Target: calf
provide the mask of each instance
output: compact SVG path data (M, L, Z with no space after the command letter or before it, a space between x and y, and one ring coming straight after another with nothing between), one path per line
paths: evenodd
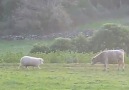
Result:
M91 65L92 63L92 65L97 63L98 62L102 63L103 64L104 64L105 69L103 70L107 70L108 65L110 62L114 62L118 63L118 69L119 71L121 65L123 70L124 70L124 50L106 50L104 51L103 51L98 54L94 57L92 59Z

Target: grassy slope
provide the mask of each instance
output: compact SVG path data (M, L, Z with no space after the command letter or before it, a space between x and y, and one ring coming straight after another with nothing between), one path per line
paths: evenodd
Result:
M113 66L111 64L109 72L105 72L101 70L104 69L101 67L104 67L100 65L96 65L92 67L90 65L86 64L46 64L42 65L42 70L35 69L34 71L31 67L30 70L23 69L17 70L17 65L10 65L8 66L4 65L0 65L0 78L1 80L0 85L1 90L110 90L128 90L129 88L128 83L129 85L129 67L127 64L125 71L117 71L116 69L117 65Z
M3 53L1 54L8 52L15 52L13 53L17 52L15 53L20 52L21 52L25 54L29 53L29 51L30 51L34 44L39 43L45 43L45 44L50 43L49 42L48 40L47 43L45 42L47 41L39 40L16 40L12 41L0 40L0 48L1 46L0 50L0 54Z
M102 25L106 23L115 23L119 24L126 25L128 26L129 24L129 20L128 22L129 18L127 17L123 17L125 18L113 18L106 20L108 19L103 20L95 21L91 23L85 25L85 24L80 26L79 28L82 30L89 29L97 29L101 28Z

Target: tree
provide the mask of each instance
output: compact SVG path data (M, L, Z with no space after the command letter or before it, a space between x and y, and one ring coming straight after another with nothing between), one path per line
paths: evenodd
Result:
M89 51L88 47L89 45L88 44L88 40L84 34L82 33L80 33L77 37L72 40L72 43L75 49L75 51L80 52L78 53L87 52Z
M92 50L96 52L101 50L108 49L123 49L127 52L129 52L129 45L128 47L129 41L128 42L129 38L129 27L116 24L108 23L106 24L104 24L101 30L100 30L95 34L91 40Z
M90 0L92 4L93 4L96 8L98 4L102 5L103 7L109 9L120 8L121 4L121 1L124 1L122 0Z
M69 26L72 22L72 21L68 13L67 13L62 5L62 0L22 0L21 3L22 3L20 7L16 10L13 16L13 20L14 19L16 24L13 26L15 27L14 29L18 32L30 33L31 35L31 33L36 34L46 34L60 31L61 30L68 28ZM18 31L19 29L20 31Z
M18 0L0 0L0 35L11 34L9 33L13 31L10 30L13 30L14 20L12 18L12 14L14 13L18 6L20 1Z
M0 0L0 22L3 16L3 11L2 0Z

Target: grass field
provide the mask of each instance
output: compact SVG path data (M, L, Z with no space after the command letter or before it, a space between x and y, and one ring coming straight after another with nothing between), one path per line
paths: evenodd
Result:
M102 65L98 65L92 66L88 64L45 64L40 67L43 69L34 69L30 67L29 70L20 68L22 69L19 70L17 69L18 65L19 64L0 64L0 89L3 90L129 90L129 65L126 65L125 71L117 71L117 65L110 65L110 67L109 71L101 71L103 70L103 66Z
M13 53L21 52L25 54L29 53L29 52L33 46L34 45L37 43L49 43L49 41L45 42L47 41L41 40L14 40L10 41L4 40L0 40L0 48L1 46L0 50L0 54L2 54L8 52L15 52Z
M30 68L29 70L20 68L22 69L18 70L17 67L18 69L18 64L16 63L11 63L13 64L7 63L0 63L0 90L123 90L129 90L129 65L127 64L125 68L125 71L118 71L117 69L117 65L110 65L110 67L109 71L102 71L103 69L103 65L97 65L91 66L90 64L84 63L77 63L79 64L72 63L68 64L60 63L43 63L45 64L41 66L42 70ZM1 60L2 54L7 54L7 52L15 52L13 53L21 52L25 55L27 55L35 43L46 43L45 41L39 40L41 41L35 41L31 40L25 41L24 40L18 41L19 40L14 41L10 41L0 40L0 58ZM87 26L83 27L94 27L98 28L99 25L101 25L101 21L100 23L94 24ZM88 57L81 55L79 56L77 53L77 57L81 57L81 59L87 60L90 58ZM46 58L56 57L52 54L47 54L52 56L46 56ZM58 55L58 58L63 57L62 55ZM6 55L9 56L14 56L12 55ZM47 43L51 43L49 42L47 42Z
M103 20L95 21L91 23L82 25L80 25L79 29L81 30L92 29L90 30L94 29L92 30L97 30L101 28L103 25L104 24L108 23L112 23L121 24L127 26L129 25L129 21L128 20L129 18L127 17L123 18L113 18L106 20L108 19Z

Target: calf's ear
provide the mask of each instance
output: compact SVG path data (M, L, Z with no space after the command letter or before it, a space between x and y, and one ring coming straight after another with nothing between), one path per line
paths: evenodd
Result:
M42 58L39 60L43 62L44 61Z
M42 65L44 60L41 58L40 61L41 64L42 62Z

